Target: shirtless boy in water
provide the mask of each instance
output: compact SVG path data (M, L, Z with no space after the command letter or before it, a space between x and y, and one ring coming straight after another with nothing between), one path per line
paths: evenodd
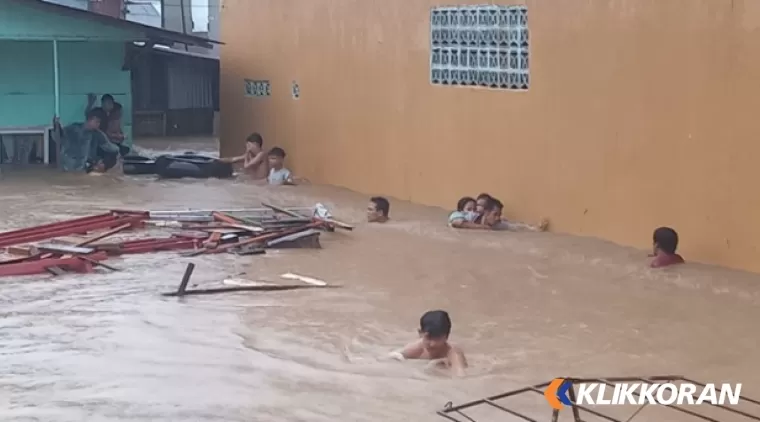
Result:
M240 156L226 158L222 158L221 161L229 163L243 163L243 168L246 173L252 176L253 179L258 180L266 179L269 171L267 156L263 149L263 137L258 133L252 133L246 140L246 149L244 154Z
M422 359L436 361L435 364L451 369L457 376L462 376L467 365L463 351L457 347L448 343L448 339L451 329L451 321L447 312L440 310L426 312L420 319L419 335L420 339L408 345L404 349L391 353L392 357L402 360L411 359Z

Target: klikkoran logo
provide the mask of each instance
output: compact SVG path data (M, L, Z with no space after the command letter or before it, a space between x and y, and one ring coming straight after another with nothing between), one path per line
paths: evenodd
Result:
M560 410L563 406L584 405L642 405L646 404L659 405L699 405L705 403L715 405L739 405L742 383L732 384L724 383L716 387L716 383L704 384L683 383L675 384L670 382L664 383L649 382L633 383L625 383L585 382L564 378L556 378L549 384L544 392L544 396L551 407L556 410ZM571 398L575 393L572 389L577 383L578 387L577 396L574 403ZM606 392L611 391L611 398Z
M567 395L569 389L573 387L573 382L562 378L555 378L545 390L544 395L550 406L556 410L562 409L563 405L570 406L574 405Z

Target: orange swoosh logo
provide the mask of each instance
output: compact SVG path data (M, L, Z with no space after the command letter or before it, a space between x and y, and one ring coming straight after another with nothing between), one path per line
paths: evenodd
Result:
M555 378L549 385L545 390L544 395L547 401L552 408L556 410L560 410L563 406L557 397L557 393L558 389L563 385L564 379L560 378Z

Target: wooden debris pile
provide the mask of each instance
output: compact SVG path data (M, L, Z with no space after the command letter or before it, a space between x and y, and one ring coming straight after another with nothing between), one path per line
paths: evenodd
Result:
M311 209L287 209L264 203L264 208L221 211L212 210L198 211L135 211L113 210L108 213L0 233L0 246L11 259L0 260L0 276L13 276L49 273L57 275L69 272L88 273L98 266L113 271L119 270L104 263L110 257L119 255L182 250L189 251L185 256L225 253L244 255L264 254L268 248L305 247L320 248L319 237L323 231L333 231L338 228L352 231L351 226L324 215L320 216ZM162 237L142 237L122 238L128 230L133 233L146 227L170 230L171 235ZM120 240L107 239L119 234ZM82 237L103 230L98 234Z

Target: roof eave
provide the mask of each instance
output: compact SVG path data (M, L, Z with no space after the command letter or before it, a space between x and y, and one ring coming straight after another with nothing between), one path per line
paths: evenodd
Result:
M152 41L171 44L176 43L197 46L210 49L215 45L222 45L223 43L219 41L194 36L138 23L105 15L48 2L41 0L9 0L19 4L32 7L46 12L66 15L78 19L83 19L90 20L102 23L102 24L142 33L145 37L135 37L135 39L124 41L143 41L147 38Z

